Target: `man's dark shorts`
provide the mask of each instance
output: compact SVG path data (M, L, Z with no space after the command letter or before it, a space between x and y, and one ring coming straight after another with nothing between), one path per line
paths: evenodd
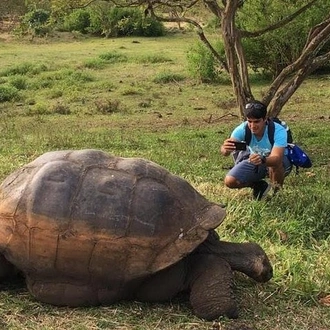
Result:
M245 157L241 157L243 158L238 157L233 168L228 172L226 176L230 176L235 177L235 179L242 183L256 182L261 180L268 176L268 170L266 165L262 164L257 166L249 162ZM283 160L283 164L285 171L285 177L291 172L292 165L287 156L284 156Z

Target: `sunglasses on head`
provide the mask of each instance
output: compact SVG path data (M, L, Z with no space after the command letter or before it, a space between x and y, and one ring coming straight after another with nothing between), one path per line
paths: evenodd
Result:
M245 109L254 109L259 110L264 109L265 106L263 104L257 103L248 103L245 105Z

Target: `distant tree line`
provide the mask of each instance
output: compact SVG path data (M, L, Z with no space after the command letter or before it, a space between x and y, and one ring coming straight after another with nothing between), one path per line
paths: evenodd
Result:
M19 26L15 32L22 35L29 34L36 36L43 36L55 31L79 32L85 34L89 33L98 36L112 37L129 36L160 36L164 35L165 31L163 23L150 16L146 16L142 8L126 8L118 7L105 1L92 2L89 6L78 6L78 1L75 8L67 5L75 4L71 1L66 2L64 7L50 1L26 1L27 5L24 12L21 16ZM22 5L20 12L24 9Z

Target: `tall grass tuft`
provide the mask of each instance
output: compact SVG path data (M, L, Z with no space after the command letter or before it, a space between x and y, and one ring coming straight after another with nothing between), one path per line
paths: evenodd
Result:
M156 83L165 83L179 82L185 80L186 78L184 75L166 71L164 71L159 73L154 77L153 81Z
M18 98L19 94L19 92L17 88L9 84L2 84L4 85L0 85L0 102L4 102L16 100Z
M24 62L10 67L1 71L0 72L0 76L4 76L23 75L21 76L28 75L36 75L40 73L48 70L48 66L42 63L40 64L36 64L32 62Z

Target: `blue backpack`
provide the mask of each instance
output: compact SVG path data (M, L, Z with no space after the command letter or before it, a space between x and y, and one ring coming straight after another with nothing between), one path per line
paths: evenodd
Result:
M297 145L293 143L288 143L288 157L291 163L296 166L297 172L299 167L305 168L309 168L313 165L308 155Z
M304 168L309 168L313 165L309 157L297 144L293 143L293 138L292 133L286 123L278 118L268 118L268 137L272 146L274 143L274 138L275 126L274 122L278 123L284 127L287 131L288 157L290 161L296 168L296 173L300 172L299 171L299 167ZM245 140L248 146L251 141L252 135L251 131L247 124L245 127Z

